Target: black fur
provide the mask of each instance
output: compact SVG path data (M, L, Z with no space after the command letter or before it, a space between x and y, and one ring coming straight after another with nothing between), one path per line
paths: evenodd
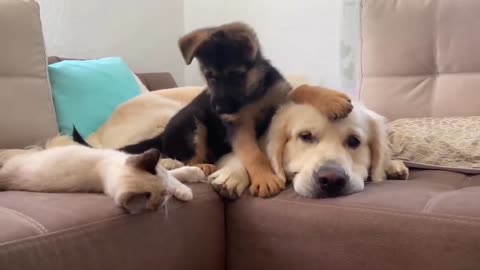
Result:
M159 149L163 156L176 159L183 162L188 162L195 154L194 136L199 124L207 128L207 147L209 152L205 162L214 163L223 155L231 151L231 134L235 133L238 127L234 124L223 122L221 114L235 114L247 105L263 98L268 91L272 90L275 84L284 80L280 73L262 56L255 34L249 27L221 28L211 33L210 37L197 48L194 55L199 61L201 70L207 82L207 88L189 104L171 118L163 133L155 137L119 149L129 153L141 153L152 148ZM263 108L260 115L255 116L257 137L263 135L267 128L276 109L276 105L270 108Z
M195 148L193 142L193 137L197 128L198 123L203 124L207 129L207 146L211 153L209 159L213 162L223 155L231 151L231 149L226 139L226 128L219 116L212 111L210 105L208 91L203 91L200 95L195 98L191 103L182 109L170 119L163 133L153 138L145 140L136 144L129 145L119 149L129 153L141 153L152 148L158 149L165 156L182 161L188 161L195 153Z
M75 126L74 124L73 126L72 137L74 141L80 144L91 148L92 146L88 144L81 134L78 131Z

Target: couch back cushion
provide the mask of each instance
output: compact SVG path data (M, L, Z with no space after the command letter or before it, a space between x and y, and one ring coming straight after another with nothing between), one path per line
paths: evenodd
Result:
M370 108L392 119L407 117L418 117L469 116L480 115L480 0L464 0L460 1L444 0L421 1L417 0L362 0L362 78L360 97Z
M2 0L0 4L0 113L0 148L21 147L41 142L56 134L57 130L54 107L48 80L46 57L38 4L34 1Z

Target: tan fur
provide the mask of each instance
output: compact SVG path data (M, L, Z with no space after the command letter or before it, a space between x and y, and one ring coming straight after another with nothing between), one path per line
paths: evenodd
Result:
M390 159L391 155L390 150L388 146L387 135L386 128L387 130L386 122L384 118L372 112L368 121L368 125L370 130L372 134L376 134L376 136L372 136L369 141L368 144L370 148L371 159L370 172L370 177L373 182L379 182L383 181L386 177L386 164Z
M312 174L315 169L330 161L340 164L347 170L351 178L348 188L348 192L354 192L361 191L370 172L379 171L395 179L408 179L408 170L402 162L397 160L390 160L390 153L384 132L386 128L384 119L360 104L356 104L351 114L345 119L332 121L309 104L290 103L283 106L274 117L267 133L261 140L262 149L267 153L275 172L280 177L287 177L294 182L294 188L297 193L306 196L313 196L313 182ZM224 197L235 198L240 196L248 185L248 176L244 166L235 154L228 154L217 163L219 169L208 178L210 182ZM349 150L345 148L345 137L352 133L361 137L362 143L356 150ZM313 144L302 143L298 138L299 133L309 131L319 137L319 141ZM372 162L372 147L377 147L376 151L383 153L383 162ZM378 181L383 179L372 176L373 181ZM372 166L377 168L372 170Z
M142 95L132 99L119 106L107 122L106 122L93 134L86 140L92 145L99 148L118 148L128 144L152 137L161 132L171 117L202 91L204 87L182 87L157 91ZM274 162L272 167L266 160L266 156L257 145L253 131L253 118L263 115L263 109L273 104L280 104L285 102L289 84L273 86L284 90L269 91L265 97L241 110L238 114L228 116L230 121L238 122L247 127L238 137L240 142L235 144L236 153L249 165L253 181L252 192L265 196L272 195L280 191L284 184L285 178L281 173L279 162ZM59 137L52 140L49 147L74 143L67 137ZM335 96L339 98L344 98L340 95Z
M315 107L318 111L327 115L332 118L342 118L348 115L352 108L349 97L343 93L319 87L313 87L305 85L294 90L292 94L287 94L291 86L283 82L271 88L267 94L258 101L245 107L237 114L228 116L230 121L235 122L239 127L237 133L232 142L233 151L239 158L245 166L250 178L250 193L265 197L274 195L281 191L285 186L285 176L283 173L282 167L278 160L273 160L273 162L268 162L266 156L257 144L255 137L254 122L255 118L263 115L261 111L272 106L285 103L287 98L300 103L308 103ZM274 152L282 153L283 149L279 148L275 148Z
M367 109L362 104L355 104L354 109L348 117L340 120L332 121L309 104L287 104L275 115L265 141L266 150L272 163L277 163L279 167L283 167L286 174L293 182L295 191L300 194L309 197L313 195L314 181L312 177L314 171L323 165L332 162L341 166L351 178L348 188L349 193L363 190L364 182L371 172L372 181L378 182L385 178L374 174L385 175L385 171L392 175L399 175L408 176L408 170L400 161L391 161L387 140L385 122L382 117ZM352 134L360 138L361 143L358 148L352 149L346 147L345 140ZM319 140L312 143L306 143L299 139L299 133L309 132ZM392 167L393 162L396 166Z
M267 197L272 196L280 192L285 186L285 181L275 174L266 155L260 148L257 143L255 129L255 121L257 117L263 116L262 111L266 109L286 102L288 93L290 86L285 82L281 82L274 86L259 100L242 108L239 112L232 116L231 121L233 121L238 128L232 140L232 145L233 151L239 158L244 165L250 178L250 192L261 197Z
M193 141L195 148L195 153L191 160L188 161L187 164L192 165L201 164L207 161L208 154L207 139L207 129L204 125L197 121L196 122L196 128L195 133L193 137Z
M151 138L162 132L171 117L187 104L203 90L203 87L180 87L176 88L155 91L135 97L127 101L118 107L106 122L95 132L85 139L89 144L96 148L116 149L132 143L138 142L145 139ZM47 143L46 148L75 144L70 136L58 136L53 138Z
M337 119L346 117L352 110L353 107L351 103L351 99L345 94L338 91L333 90L318 86L302 85L292 91L289 95L290 100L302 104L309 104L315 107L322 113L326 115L331 119Z
M259 72L260 72L257 68L253 68L249 70L248 70L246 74L247 80L247 84L246 89L248 90L247 94L252 94L252 91L258 87L258 82Z
M206 87L202 86L203 87L181 87L165 89L160 90L151 92L151 94L156 95L160 97L169 99L178 102L182 107L186 105L192 101L192 99L199 95Z
M191 166L194 166L200 168L206 176L208 176L214 173L216 169L216 166L213 164L200 163L196 163Z

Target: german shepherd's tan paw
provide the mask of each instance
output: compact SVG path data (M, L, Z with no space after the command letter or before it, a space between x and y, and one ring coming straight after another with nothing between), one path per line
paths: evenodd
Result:
M206 177L207 176L208 176L215 172L216 168L215 165L211 164L208 164L204 163L202 164L194 164L193 166L200 168L204 173Z
M249 189L251 194L255 196L263 197L264 198L274 196L281 192L285 187L285 181L275 175L273 173L260 175L254 177L250 175L251 181L250 187Z
M349 96L341 92L317 86L302 85L297 88L291 92L289 96L292 101L299 103L310 104L322 113L326 115L329 119L334 120L344 118L353 110L353 106L351 100Z
M327 116L331 120L341 119L347 117L349 113L353 110L353 106L350 98L346 95L342 93L335 91L331 91L331 93L325 96L324 99L325 104L323 107L323 111Z

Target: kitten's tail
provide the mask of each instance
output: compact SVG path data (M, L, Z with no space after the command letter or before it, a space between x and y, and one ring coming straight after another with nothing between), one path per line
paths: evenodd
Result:
M142 141L138 143L125 146L119 149L118 150L131 154L140 154L148 150L153 148L159 150L161 154L162 153L163 147L162 138L163 138L162 134L158 135L158 136ZM163 154L162 157L163 159Z
M43 148L39 146L30 146L30 147L23 149L0 149L0 168L9 160L16 156L21 155L27 154L43 150Z
M7 190L11 187L12 183L12 179L13 179L9 173L7 173L4 167L10 160L18 156L21 156L29 154L43 150L43 148L39 146L30 146L30 147L23 149L0 149L0 190Z
M93 148L82 136L78 131L74 125L73 126L72 137L74 142L75 142L88 147Z

